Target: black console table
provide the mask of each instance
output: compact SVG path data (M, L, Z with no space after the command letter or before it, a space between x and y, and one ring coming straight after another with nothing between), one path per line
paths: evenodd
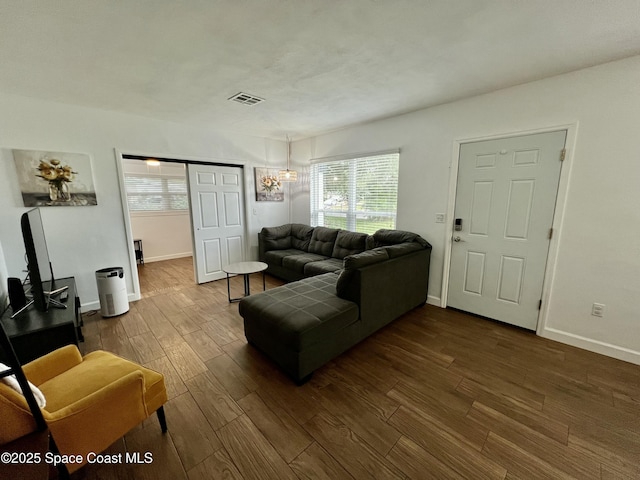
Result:
M68 344L78 345L78 341L84 341L81 329L82 322L80 312L80 300L77 294L74 276L55 280L55 289L67 286L68 298L65 304L67 308L57 308L51 304L47 312L41 312L31 306L11 320L12 313L10 308L1 318L2 324L19 360L23 364ZM51 298L59 299L59 294ZM49 288L45 282L45 291Z

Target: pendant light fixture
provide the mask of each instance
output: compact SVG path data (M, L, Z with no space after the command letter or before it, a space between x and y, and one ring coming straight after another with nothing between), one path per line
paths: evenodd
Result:
M286 136L287 144L287 169L279 171L278 177L281 182L293 182L297 181L297 171L290 169L290 164L291 144L288 135Z

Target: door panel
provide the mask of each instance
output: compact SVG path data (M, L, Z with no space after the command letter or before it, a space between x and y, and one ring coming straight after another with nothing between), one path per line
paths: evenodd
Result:
M521 258L506 256L502 256L501 260L500 269L499 286L497 296L499 300L510 302L517 305L520 303L521 287L523 282L525 258Z
M491 216L492 204L493 182L488 182L484 181L474 183L473 201L472 201L470 218L471 222L470 227L470 233L477 235L487 235L489 230L489 220Z
M203 228L211 228L218 227L218 216L217 197L215 192L199 192L198 197L198 206L200 210L200 223Z
M222 251L220 247L220 239L216 238L213 239L203 240L204 260L203 267L204 265L204 275L210 275L219 272L222 268Z
M541 152L537 149L532 150L523 150L514 152L514 166L519 166L534 165L538 163L539 153Z
M238 186L240 183L240 176L237 174L223 174L222 177L222 181L223 185L234 185Z
M505 222L505 238L527 240L533 200L535 180L516 180L511 182L507 205L507 214Z
M243 200L244 196L242 178L242 168L210 165L188 164L188 173L190 197L192 209L194 248L194 264L198 283L221 279L227 275L221 269L226 265L244 260L245 254L244 209Z
M226 227L237 226L241 225L242 213L240 209L241 207L240 196L238 192L226 192L223 194L224 202L224 224Z
M496 160L496 154L488 154L483 155L476 155L476 168L490 168L495 166Z
M228 237L226 240L227 246L227 250L229 253L229 264L243 261L244 256L243 253L244 242L242 237L236 236L234 237Z
M483 253L469 251L467 255L465 273L464 292L472 294L481 295L484 278L485 254Z
M565 143L566 131L554 132L463 144L460 149L459 167L455 211L455 218L462 218L462 230L454 232L447 304L453 307L530 329L536 328L549 244L548 232L552 225L561 167L560 155Z
M215 185L216 183L216 177L214 172L212 172L198 171L196 176L197 178L197 184L200 185Z

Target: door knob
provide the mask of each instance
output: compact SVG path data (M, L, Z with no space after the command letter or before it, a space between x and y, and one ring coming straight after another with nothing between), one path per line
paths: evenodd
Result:
M453 238L454 243L455 242L459 242L461 241L461 237L457 236Z

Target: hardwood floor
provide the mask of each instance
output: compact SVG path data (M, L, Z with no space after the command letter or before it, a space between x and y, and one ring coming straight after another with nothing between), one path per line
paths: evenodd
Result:
M129 479L321 479L408 478L533 479L537 478L620 479L640 478L640 367L551 341L516 328L429 305L413 310L316 372L310 382L298 388L267 359L245 342L237 304L228 304L225 280L199 286L194 285L191 258L147 264L139 268L144 299L132 304L129 314L109 319L85 314L85 351L104 348L164 373L170 398L165 408L169 431L163 436L154 415L111 447L109 452L152 452L154 463L135 465L89 465L74 474L72 478ZM242 294L242 278L233 278L232 296ZM260 291L261 277L252 278L252 287ZM268 276L267 289L282 283Z

